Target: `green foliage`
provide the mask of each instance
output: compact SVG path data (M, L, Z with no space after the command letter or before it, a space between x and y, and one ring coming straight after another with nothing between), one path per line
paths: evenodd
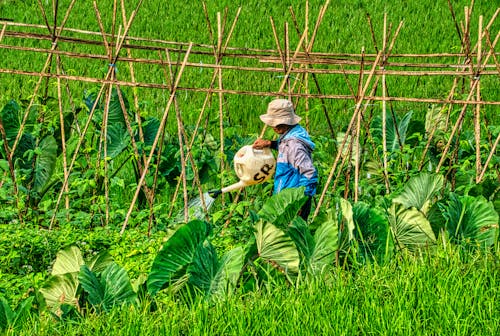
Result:
M439 206L446 221L445 228L452 240L459 243L464 243L487 247L493 245L498 232L499 215L495 210L492 203L487 201L484 197L461 196L451 193L449 199L446 204L440 203Z
M206 222L198 220L193 220L184 225L180 226L167 241L157 255L154 261L147 279L147 286L149 294L154 295L160 290L183 275L186 271L187 267L192 263L195 257L198 249L203 244L209 233L209 227Z
M415 177L413 177L406 183L402 192L392 200L401 204L408 208L414 207L425 215L426 215L432 203L434 203L436 197L440 195L437 194L442 191L444 179L442 175L434 175L423 173Z
M16 308L12 309L5 298L0 297L0 331L12 331L17 330L22 328L22 326L28 318L29 314L33 301L34 297L29 297L20 302Z
M299 210L307 200L307 196L304 195L304 187L299 188L290 188L282 190L281 192L272 196L263 204L262 209L258 212L258 216L263 220L272 223L280 228L284 228L296 217Z
M126 271L116 263L111 263L101 272L94 272L86 265L82 265L81 269L78 275L78 279L82 287L87 292L87 299L92 306L107 312L117 306L125 304L133 304L137 302L137 295L134 291L131 284Z
M408 208L398 203L394 203L388 210L388 218L395 244L398 249L407 249L411 251L416 251L420 249L434 245L436 239L434 233L428 220L420 211L415 208Z
M125 303L131 303L136 294L132 291L130 282L126 273L122 268L115 264L107 252L105 251L94 257L85 265L80 249L74 246L70 246L60 251L59 251L50 276L40 289L45 301L47 308L51 310L56 316L61 317L66 313L65 309L69 306L73 307L79 311L83 304L81 294L81 286L89 295L88 297L89 303L106 311L110 309L115 305ZM96 279L99 275L103 276L101 280Z
M255 225L255 240L259 257L277 268L285 274L291 274L298 273L299 269L299 255L296 247L291 238L285 234L285 232L268 222L261 220Z

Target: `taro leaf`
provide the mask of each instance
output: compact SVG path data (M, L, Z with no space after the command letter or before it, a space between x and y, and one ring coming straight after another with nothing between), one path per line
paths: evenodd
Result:
M393 199L394 202L400 203L407 207L407 208L414 207L421 211L426 216L434 199L442 189L444 180L442 175L437 175L425 173L422 173L417 176L411 178L406 184L402 193Z
M117 124L126 125L125 122L124 114L117 89L113 88L112 92L112 96L110 102L108 114L108 124ZM120 90L121 96L123 100L123 104L126 112L130 117L129 104L128 100L123 91Z
M2 330L6 329L12 325L12 321L14 320L15 316L15 315L5 298L1 297L0 300L0 330Z
M19 131L21 121L20 118L20 107L18 103L14 100L10 100L2 109L0 116L5 130L6 137L11 147Z
M406 208L405 206L398 203L393 203L388 212L389 223L397 246L401 249L405 248L411 251L415 251L422 247L425 247L434 244L436 239L430 224L423 214L415 208Z
M0 298L0 330L12 329L20 325L29 315L29 310L31 309L34 298L32 296L25 299L19 304L15 310L11 309L8 303L4 298Z
M74 306L76 306L78 299L78 273L65 273L63 274L53 275L45 282L40 290L45 300L47 307L53 311L59 312L61 304L68 304Z
M338 249L338 239L339 241L338 232L338 223L334 218L332 209L328 209L326 213L326 219L320 227L316 231L314 235L315 246L309 261L310 270L312 274L318 274L324 272L333 262L335 258L335 253Z
M301 257L302 263L308 269L310 264L310 259L314 251L315 247L315 243L314 238L307 224L301 217L296 217L292 222L288 228L287 232L295 244L298 251Z
M112 93L109 104L108 117L108 125L118 124L123 126L127 125L125 123L124 115L119 98L117 89L113 87ZM103 117L104 105L106 102L102 95L101 98L97 105L93 120L99 125L101 124ZM89 111L91 111L95 103L97 96L97 91L93 90L90 90L85 93L84 101ZM130 116L129 106L129 102L122 90L120 91L122 96L125 109Z
M93 257L90 261L86 263L90 269L91 270L96 273L100 273L106 269L110 264L114 263L112 256L110 255L108 251L103 251Z
M448 116L446 109L441 107L435 106L434 105L429 107L426 114L425 123L425 127L426 133L430 135L432 133L436 134L437 131L446 132L446 127Z
M361 202L356 202L353 207L353 219L361 236L360 242L362 247L364 248L365 254L379 259L388 253L392 248L393 243L390 235L389 234L389 225L387 219L379 209L370 207L368 204Z
M33 157L28 157L29 153L34 151L36 147L36 139L29 133L23 133L19 141L14 153L14 157L16 162L15 164L22 169L30 170L33 166ZM15 141L13 139L12 143Z
M39 149L39 153L36 157L35 165L33 190L40 193L49 182L55 167L57 159L57 145L56 141L53 136L48 136L41 140L38 147Z
M287 273L297 273L299 266L299 255L294 243L289 236L272 224L261 220L256 225L255 235L258 254L261 258L269 263L274 267Z
M348 245L354 238L354 233L355 227L353 217L353 212L351 204L346 199L340 198L341 218L341 224L339 228L340 232L340 236L339 249L344 251L348 249Z
M188 281L204 292L206 296L214 298L222 298L230 294L235 287L243 266L244 258L244 248L238 247L229 251L218 261L216 252L212 244L208 242L199 247L196 253L192 263L187 270L190 277Z
M98 307L105 311L110 311L113 307L125 304L131 304L137 301L137 296L133 289L126 271L116 263L110 263L101 274L99 278L96 275L96 273L92 272L88 266L84 265L82 267L78 277L83 288L88 294L88 300L94 307Z
M175 279L183 275L182 272L192 261L199 246L204 242L208 235L209 231L209 227L207 223L199 220L193 220L179 227L175 233L170 237L159 252L154 261L149 275L147 281L147 285L148 291L151 295L155 295L158 291Z
M144 145L147 146L152 146L160 125L160 121L156 118L152 117L148 117L144 123L142 124L142 128L144 139ZM137 142L139 139L137 134L137 136Z
M350 145L352 141L352 136L348 135L346 140L346 136L344 132L338 132L336 138L337 143L337 147L340 148L344 142L344 146L342 147L342 151L341 156L344 161L348 156L350 164L354 166L359 152L359 144L353 143L351 147ZM350 146L351 148L349 149Z
M400 144L404 145L407 133L408 126L412 116L412 111L407 113L400 119L396 116L397 127L395 124L393 116L389 112L386 116L386 132L387 150L390 152L394 152L400 148ZM373 138L382 141L382 118L381 117L374 119L372 126L373 131L372 132Z
M292 188L285 189L269 198L264 204L262 208L258 213L258 216L265 221L272 223L278 227L282 228L286 228L291 221L296 218L299 210L307 200L307 196L304 195L304 187Z
M450 236L455 240L459 242L470 242L479 244L486 247L494 244L496 234L498 230L498 224L499 218L498 214L495 210L492 203L487 201L484 197L461 196L451 193L447 206L441 205L441 209L446 221L446 228Z
M105 292L104 286L100 282L95 273L90 270L88 266L82 265L81 269L78 275L78 279L82 287L88 294L88 301L94 306L98 306L102 304L104 300Z
M51 274L54 275L59 275L69 273L77 273L80 271L80 267L84 264L84 261L81 252L79 248L75 246L68 246L58 252L56 256L56 260L53 266Z
M126 149L130 142L130 136L127 129L124 125L117 123L112 124L108 124L107 133L107 157L113 159L121 153Z

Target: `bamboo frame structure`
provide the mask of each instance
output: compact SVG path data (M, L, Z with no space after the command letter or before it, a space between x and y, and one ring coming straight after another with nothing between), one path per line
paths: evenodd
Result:
M84 126L77 125L80 138L70 159L66 146L62 148L64 177L50 224L52 229L63 196L66 210L70 207L69 180L98 101L103 97L105 102L100 145L103 151L102 161L104 172L105 208L105 226L109 221L109 176L107 158L107 145L108 113L113 87L116 87L138 167L140 179L131 201L121 229L122 235L127 226L141 190L145 193L150 211L149 228L154 215L153 211L158 170L154 172L153 188L143 183L157 148L161 151L170 109L174 108L182 170L172 200L171 213L181 187L184 203L184 219L188 217L188 187L186 179L186 166L190 163L195 171L195 183L206 214L203 192L192 154L192 150L204 117L207 123L209 118L205 113L213 95L217 95L220 163L221 172L225 171L224 122L230 117L226 102L229 96L286 97L297 103L303 100L307 116L312 101L320 102L322 113L332 137L336 135L327 106L327 100L354 101L354 109L342 144L338 144L337 152L315 210L314 217L318 214L329 191L335 188L349 156L355 155L353 200L357 201L361 166L360 147L361 131L368 105L380 101L382 108L382 166L386 192L390 191L387 165L386 114L396 120L393 109L386 104L398 103L436 104L449 111L459 106L460 110L435 171L440 172L448 155L458 148L454 139L471 107L474 128L476 184L481 182L492 159L496 154L500 136L491 141L486 157L481 151L482 109L486 106L499 109L500 101L486 99L481 78L500 76L499 52L494 51L500 38L500 32L492 32L491 28L500 12L500 7L484 26L484 16L479 17L477 42L472 45L471 26L472 5L464 8L465 22L459 23L449 0L448 4L462 45L459 53L408 54L392 52L403 23L401 22L393 32L384 14L381 49L377 43L376 34L369 16L368 20L376 53L333 53L312 51L315 41L330 0L326 0L320 9L312 30L309 29L309 4L306 3L304 28L300 29L295 11L289 8L298 41L296 45L291 44L288 23L284 24L282 37L271 16L270 21L276 49L263 49L229 46L241 11L240 7L227 31L228 9L223 16L217 12L215 32L205 4L203 8L210 38L210 43L180 42L129 36L129 31L142 4L140 0L128 17L123 0L113 2L111 33L106 32L97 2L93 2L95 16L100 28L98 32L66 27L66 23L76 0L72 0L58 25L59 1L52 2L54 22L50 23L43 4L37 0L45 25L38 25L0 20L0 49L10 52L46 56L45 63L40 71L23 68L0 68L0 76L33 77L37 79L33 94L23 116L19 133L12 146L8 146L1 120L0 131L9 166L9 176L13 180L16 200L18 192L12 160L32 106L45 79L45 97L51 80L56 82L60 124L64 124L64 105L63 80L71 106L71 111L75 110L68 82L97 84L101 86ZM131 87L135 89L161 90L168 93L168 100L161 116L160 129L155 137L153 147L148 155L139 151L119 87ZM412 77L452 77L453 83L449 96L445 97L390 96L387 78ZM224 72L230 72L235 76L257 73L283 76L281 82L272 90L259 90L230 86L223 79ZM191 137L187 134L176 96L179 92L204 94L205 98ZM70 75L64 71L64 62L96 62L109 64L104 77L83 73ZM183 72L188 69L210 72L205 86L183 85ZM137 66L156 67L165 73L163 82L146 81L137 77ZM349 94L320 86L319 76L335 76L341 78L349 89ZM138 95L134 92L135 120L138 124L139 140L144 141ZM456 98L455 91L460 80L469 83L466 98ZM430 133L419 169L423 169L424 159L434 134L434 128ZM118 78L117 63L129 72ZM27 47L22 41L37 41L38 47ZM357 91L348 80L354 77L358 79ZM92 51L83 52L81 46L92 47ZM346 148L350 155L341 156ZM66 135L61 127L63 143ZM365 129L365 137L370 137L369 131ZM54 72L52 66L54 58L56 64ZM265 134L265 126L260 135ZM118 13L121 6L121 19Z

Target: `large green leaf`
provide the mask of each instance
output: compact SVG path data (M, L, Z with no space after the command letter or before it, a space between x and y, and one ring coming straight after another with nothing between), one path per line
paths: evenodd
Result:
M393 117L391 113L387 113L386 118L386 140L387 150L390 152L394 152L400 148L400 144L404 145L406 138L408 128L413 112L409 110L401 119L396 116ZM372 126L372 132L373 138L382 141L382 118L380 117L374 119ZM397 126L395 123L396 120Z
M113 159L125 150L128 146L130 142L130 136L127 129L124 125L117 123L113 124L108 125L106 136L107 134L107 157Z
M39 153L36 157L34 173L34 178L33 191L40 192L50 180L56 164L57 158L57 145L56 141L53 136L48 136L41 140L38 146Z
M0 297L0 330L11 329L11 330L22 325L23 321L29 316L29 310L31 309L34 298L32 296L25 299L20 302L16 309L11 309L7 301L2 297Z
M215 250L212 244L208 242L204 245L200 246L196 253L192 264L188 267L189 281L191 283L204 292L206 296L222 298L230 294L235 287L244 263L244 248L238 247L227 252L219 261Z
M158 131L160 125L160 121L156 118L152 117L148 117L144 123L142 125L142 129L144 138L144 142L145 146L152 146L153 143ZM137 135L137 140L139 140Z
M327 212L327 219L316 231L314 235L315 246L310 258L309 263L310 270L314 275L325 271L333 262L335 258L335 254L339 247L338 242L339 238L338 223L334 217L333 210L329 209Z
M310 264L310 259L314 251L315 247L315 243L314 238L307 224L301 217L296 217L291 223L287 230L288 235L289 235L295 244L298 251L301 257L302 264L307 268Z
M417 176L411 178L406 184L401 194L400 194L392 201L400 203L407 207L407 208L414 207L421 211L425 216L432 204L432 203L443 187L443 183L444 179L442 175L431 174L427 173L422 173Z
M340 197L341 219L339 229L340 233L339 242L339 249L344 251L347 250L350 243L354 238L354 234L355 226L353 218L353 211L350 202Z
M112 263L103 271L99 277L87 266L83 265L79 274L79 280L83 288L88 294L88 301L94 306L106 311L110 311L113 307L125 304L131 304L137 301L137 296L133 289L126 271L116 263Z
M446 228L449 234L455 241L462 242L469 242L486 246L491 246L495 241L495 237L498 231L498 224L499 218L498 214L495 210L492 203L487 201L484 197L461 196L451 193L450 198L446 205L439 205L446 220Z
M380 209L372 207L367 204L362 202L358 202L353 205L353 219L357 228L356 233L362 236L358 238L366 256L378 259L379 261L391 251L393 247L393 242L389 233L389 224L386 217Z
M281 192L270 197L264 204L258 214L259 217L265 221L272 223L278 227L282 228L286 228L291 221L297 216L298 212L307 200L307 196L304 195L304 187L299 188L290 188L282 190Z
M261 258L273 266L286 273L297 273L299 268L299 255L294 243L289 236L272 224L261 220L256 225L255 235L258 254Z
M102 251L93 257L90 261L86 262L86 264L89 268L91 270L96 273L100 273L106 269L110 264L114 263L112 256L110 255L108 251Z
M110 98L108 114L108 125L115 124L125 125L124 113L122 109L117 89L113 88L111 97ZM94 115L94 120L97 126L102 123L105 100L102 96L100 100L97 104ZM89 110L91 110L95 104L97 96L97 90L89 90L85 92L84 102ZM120 91L123 99L125 110L130 117L129 103L123 91Z
M78 298L78 273L66 273L51 276L43 285L40 290L46 302L47 307L53 311L58 312L62 304L68 304L72 306L77 306Z
M54 275L59 275L69 273L79 273L80 269L84 262L80 249L73 245L65 248L59 251L56 255L56 260L53 266L51 274Z
M11 99L2 109L0 116L6 135L6 137L9 143L11 147L19 131L20 125L21 124L20 115L21 108L17 102Z
M0 330L3 330L11 326L12 322L14 319L14 315L15 315L13 311L6 300L2 297L0 297Z
M161 289L170 282L183 275L182 272L192 262L196 252L199 247L205 240L209 232L209 227L207 223L199 220L193 220L179 227L175 233L170 237L159 252L154 261L147 281L147 287L150 294L155 295Z
M436 239L429 222L421 212L415 208L406 208L405 206L395 202L388 210L388 216L389 222L396 245L401 249L405 248L411 251L415 251L420 248L435 244Z

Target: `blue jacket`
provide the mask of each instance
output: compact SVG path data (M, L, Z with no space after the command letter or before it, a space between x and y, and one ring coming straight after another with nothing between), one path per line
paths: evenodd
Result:
M312 162L312 153L315 146L306 130L301 125L296 125L279 138L277 142L278 155L274 183L274 193L277 193L286 188L298 187L305 186L305 195L312 196L316 193L317 179L317 171Z

